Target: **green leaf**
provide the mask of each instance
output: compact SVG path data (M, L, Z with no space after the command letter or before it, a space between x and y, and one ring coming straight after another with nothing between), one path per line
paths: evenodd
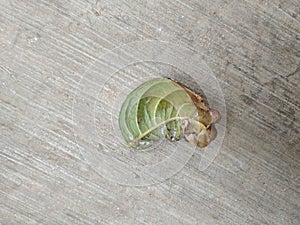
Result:
M218 116L213 119L209 108L204 103L201 97L189 89L175 81L167 78L157 78L148 81L142 84L134 90L128 95L121 108L119 116L119 126L126 143L131 147L140 147L144 144L159 140L159 138L164 137L171 141L177 141L183 138L188 141L198 146L203 147L207 145L215 134L210 135L213 124Z

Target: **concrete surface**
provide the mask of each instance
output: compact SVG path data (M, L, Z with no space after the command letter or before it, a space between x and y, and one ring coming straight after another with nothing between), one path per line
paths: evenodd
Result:
M0 7L0 133L0 224L210 224L246 224L295 225L300 224L300 162L299 125L300 89L300 5L298 0L209 1L205 0L152 1L40 0L0 0ZM105 65L116 62L99 56L119 46L148 39L169 42L201 54L220 84L225 97L227 114L226 135L220 151L210 166L204 171L199 170L198 166L202 151L198 150L179 172L160 183L140 187L121 185L110 181L101 175L82 155L91 149L95 130L82 133L78 118L86 122L93 119L80 112L74 116L74 103L77 108L76 97L86 88L90 94L98 94L107 79L105 71L87 74L94 62ZM99 133L98 146L100 152L106 150L105 135ZM124 82L128 81L125 75L132 73L128 70L119 74ZM127 52L127 57L139 57L138 52ZM109 86L106 90L116 91L124 87L116 86L116 90ZM81 87L83 79L87 87ZM98 130L104 129L99 123ZM96 97L92 95L85 99Z

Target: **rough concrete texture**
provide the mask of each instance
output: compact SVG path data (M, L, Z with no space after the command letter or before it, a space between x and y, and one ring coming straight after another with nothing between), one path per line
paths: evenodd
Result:
M300 225L300 124L299 117L300 97L300 5L298 0L250 0L217 1L201 0L156 1L62 0L0 0L0 220L1 224L199 224L243 224ZM123 79L124 86L109 86L102 89L108 77L105 70L86 73L96 61L99 68L113 68L116 61L100 56L119 46L143 40L165 41L202 54L206 63L219 82L226 102L227 118L226 135L220 151L208 168L202 172L198 167L203 151L198 150L181 170L164 181L159 183L140 187L122 185L109 181L81 155L91 149L96 136L100 152L106 149L104 132L94 135L95 128L82 131L82 124L77 121L87 122L96 119L85 115L87 105L82 105L83 113L74 115L74 106L81 107L75 100L85 87L91 95L82 100L88 101L101 91L117 91L127 86L128 74L134 74L138 69L120 71L118 77ZM139 58L139 52L125 51L120 59ZM139 70L145 73L154 69L144 63ZM100 123L96 129L105 129ZM82 78L87 86L82 87ZM140 53L149 51L141 48ZM109 98L103 100L110 103Z

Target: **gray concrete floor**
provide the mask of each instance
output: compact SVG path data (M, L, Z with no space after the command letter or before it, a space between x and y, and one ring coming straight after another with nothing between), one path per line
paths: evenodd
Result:
M35 1L0 0L0 224L227 224L300 225L300 146L299 142L300 72L300 3L296 0L210 1L206 0L154 1L120 1L72 0ZM167 74L192 85L197 77L191 73L203 69L200 58L217 80L224 95L226 105L220 130L227 128L224 141L214 143L222 148L214 152L207 169L200 168L199 163L208 151L199 149L184 162L188 148L165 143L163 149L139 153L126 151L118 146L118 131L115 125L118 106L124 96L136 83L138 78L146 79L153 75L160 76ZM159 163L174 149L185 150L175 160L172 165ZM150 163L161 166L153 168L155 175L135 170L131 165L146 165ZM222 96L218 94L211 104L222 109ZM145 40L154 40L164 46L149 46ZM115 114L106 120L105 111ZM199 61L193 62L199 56Z

